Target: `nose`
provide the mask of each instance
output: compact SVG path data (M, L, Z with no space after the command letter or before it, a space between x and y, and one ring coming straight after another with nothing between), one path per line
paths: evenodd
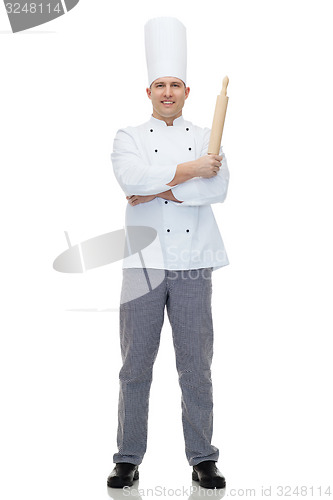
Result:
M172 94L172 90L171 85L168 85L168 83L165 87L165 92L164 92L166 97L170 97Z

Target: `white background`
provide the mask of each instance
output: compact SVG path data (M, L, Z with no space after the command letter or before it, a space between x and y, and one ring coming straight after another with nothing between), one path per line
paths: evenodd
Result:
M72 244L123 227L126 200L113 175L110 156L114 134L122 126L140 124L148 119L152 108L145 94L146 80L143 27L148 18L164 15L176 16L186 25L188 38L188 82L192 90L184 109L184 118L202 126L210 126L223 76L229 75L229 103L223 141L231 175L226 203L213 206L231 264L213 273L215 344L213 371L215 405L214 444L220 448L219 467L226 477L229 496L232 489L256 488L256 498L261 496L261 487L272 487L272 499L278 486L314 486L313 498L329 498L318 491L332 483L332 212L332 38L330 1L266 0L237 0L195 2L81 1L72 11L56 20L26 32L12 34L3 4L0 8L1 88L1 360L1 499L98 500L109 497L105 480L113 467L112 456L116 449L117 402L120 359L117 310L121 281L121 264L114 264L79 275L58 273L52 269L53 260L68 247L63 231L68 231ZM181 424L180 398L169 324L166 315L151 393L148 451L140 468L140 488L191 486L191 469L186 462Z

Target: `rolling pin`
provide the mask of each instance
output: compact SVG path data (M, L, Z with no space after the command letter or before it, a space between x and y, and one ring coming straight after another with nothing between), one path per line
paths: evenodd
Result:
M209 145L208 150L208 154L213 154L218 155L220 150L221 143L228 101L228 96L226 95L229 78L226 76L224 77L221 93L217 97L214 116L212 126Z

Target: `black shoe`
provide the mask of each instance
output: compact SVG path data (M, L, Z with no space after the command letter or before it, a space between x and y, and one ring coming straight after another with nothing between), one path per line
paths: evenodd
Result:
M133 481L139 479L138 465L130 463L124 462L122 463L116 463L116 465L108 477L107 482L107 487L118 488L122 488L125 486L133 486Z
M199 481L199 485L205 488L224 488L226 485L226 480L217 468L214 461L208 460L210 461L204 461L199 463L193 467L192 480Z

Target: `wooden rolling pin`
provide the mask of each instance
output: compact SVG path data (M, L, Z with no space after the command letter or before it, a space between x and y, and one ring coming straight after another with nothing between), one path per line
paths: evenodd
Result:
M218 155L220 150L221 143L228 101L228 96L226 95L229 78L226 76L224 77L221 93L217 97L215 111L212 126L209 145L208 150L208 154L213 154Z

